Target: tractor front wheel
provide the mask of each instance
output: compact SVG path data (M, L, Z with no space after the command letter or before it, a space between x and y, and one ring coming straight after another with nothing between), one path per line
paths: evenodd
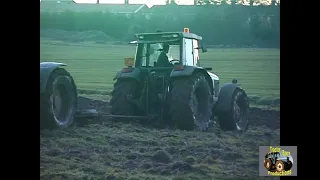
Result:
M248 98L246 94L241 88L237 87L233 92L232 96L231 97L231 101L230 106L229 106L227 111L221 112L218 113L218 121L221 129L227 131L234 131L232 130L240 131L242 132L247 130L248 126L249 112L249 103ZM221 100L221 99L225 100L223 98L219 97L217 97Z
M284 170L287 171L291 169L293 164L291 163L293 162L289 161L285 163L285 165Z
M179 77L173 80L171 87L170 94L170 112L173 125L174 125L181 129L189 130L193 130L195 126L203 130L207 129L209 124L210 118L212 114L213 97L208 83L204 75L199 73L189 77Z
M277 172L281 172L284 171L285 167L285 165L283 161L279 160L275 162L277 163L275 164Z

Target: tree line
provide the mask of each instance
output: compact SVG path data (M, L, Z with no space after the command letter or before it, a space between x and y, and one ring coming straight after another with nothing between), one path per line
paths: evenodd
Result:
M252 46L265 47L280 47L280 9L276 6L260 6L256 7L240 6L204 6L202 7L182 7L184 8L168 7L158 8L148 12L120 14L108 12L76 12L72 11L56 12L40 12L40 29L55 29L71 31L90 31L94 30L103 32L109 36L122 41L127 41L132 40L134 34L140 32L173 31L182 31L186 27L190 28L190 31L202 35L204 44L217 45Z

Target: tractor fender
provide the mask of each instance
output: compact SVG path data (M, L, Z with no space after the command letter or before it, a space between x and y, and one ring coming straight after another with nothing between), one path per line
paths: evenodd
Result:
M170 78L173 78L185 76L190 76L194 74L199 72L203 74L208 82L210 87L211 93L213 93L214 86L213 81L211 77L206 70L200 67L188 66L184 66L184 69L182 70L172 70L171 75L170 73Z
M218 97L218 99L215 105L215 112L219 113L222 112L226 112L230 110L232 102L233 95L235 90L238 88L243 89L237 85L239 84L233 83L225 83L221 88ZM245 93L244 90L243 92Z
M40 65L40 94L44 92L46 88L47 82L52 72L56 69L63 66L67 66L67 64L54 62L41 62Z
M132 71L128 72L125 72L119 71L113 79L114 80L129 78L135 79L136 81L140 83L141 82L140 77L140 69L136 68L133 68Z

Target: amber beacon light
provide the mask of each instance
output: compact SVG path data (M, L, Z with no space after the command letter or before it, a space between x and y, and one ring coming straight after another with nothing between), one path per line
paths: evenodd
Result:
M187 33L189 33L189 31L190 33L189 28L184 28L184 32Z

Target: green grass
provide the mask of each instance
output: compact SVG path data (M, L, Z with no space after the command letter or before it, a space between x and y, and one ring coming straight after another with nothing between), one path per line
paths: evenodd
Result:
M135 52L135 46L125 45L112 45L88 43L76 44L57 42L42 40L40 44L40 61L53 61L67 63L67 68L73 76L79 89L84 90L84 94L88 90L96 92L99 94L106 94L111 91L114 83L112 79L117 72L123 67L123 58L133 56ZM267 98L280 98L280 49L208 49L208 53L202 53L200 60L203 67L212 67L214 72L220 77L221 83L231 82L232 78L237 78L239 82L249 95L255 95Z

